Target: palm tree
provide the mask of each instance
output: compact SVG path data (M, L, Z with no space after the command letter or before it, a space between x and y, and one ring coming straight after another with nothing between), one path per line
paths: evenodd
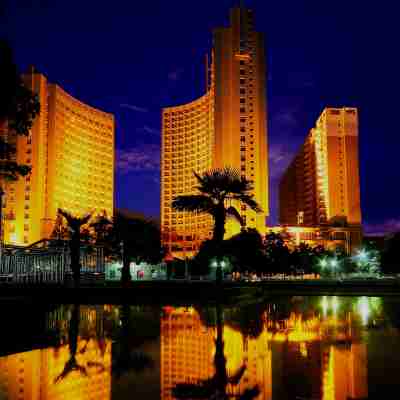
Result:
M221 304L221 299L217 297L216 311L217 321L217 336L215 342L215 347L214 366L215 372L213 376L208 379L202 380L195 383L178 383L172 389L172 394L177 400L194 399L205 399L228 400L232 399L245 400L252 400L258 397L260 390L257 385L251 388L247 388L242 392L236 393L240 388L240 384L247 367L244 363L233 375L229 376L226 366L226 358L224 354L223 327L224 323L223 318L223 310Z
M104 210L102 214L97 215L94 222L91 223L90 226L94 230L95 242L98 245L105 245L107 240L107 236L109 235L110 231L112 228L112 221L107 215L106 211Z
M236 202L244 204L256 212L261 212L262 210L258 203L254 200L252 192L253 187L250 181L240 175L239 171L230 167L226 167L222 169L214 169L206 172L201 175L194 173L198 183L197 190L201 193L193 195L184 195L175 197L172 203L172 207L176 210L210 214L213 218L214 222L213 235L212 240L218 245L223 242L225 231L225 225L227 217L234 217L243 227L244 223L243 220L236 208L231 206L231 202Z
M81 268L80 259L81 232L81 227L87 224L91 218L91 214L88 214L82 217L78 217L62 209L58 209L58 213L65 218L69 229L71 234L69 242L71 263L70 266L73 274L73 278L75 287L78 287L80 282L80 272Z
M80 306L74 303L72 311L70 322L68 339L69 343L70 357L64 367L63 371L55 378L54 383L57 383L66 378L71 372L76 371L85 376L88 376L86 368L78 363L76 358L78 345L79 328L80 320Z
M105 371L105 368L103 364L95 361L88 361L84 364L80 364L77 359L77 355L86 353L88 343L88 339L78 353L78 346L80 326L80 304L74 304L72 310L68 334L68 339L70 356L63 369L59 375L55 378L54 383L59 383L73 372L77 372L85 377L89 375L90 370L94 368L101 372Z

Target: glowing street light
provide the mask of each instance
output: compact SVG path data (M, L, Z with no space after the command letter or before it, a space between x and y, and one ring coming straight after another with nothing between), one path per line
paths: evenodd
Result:
M323 268L326 268L328 264L327 260L326 259L322 259L320 262L320 266Z

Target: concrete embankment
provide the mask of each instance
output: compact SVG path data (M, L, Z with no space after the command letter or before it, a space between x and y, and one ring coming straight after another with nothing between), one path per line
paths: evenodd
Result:
M54 285L8 285L0 287L0 299L1 303L30 302L53 303L107 303L111 304L124 303L171 303L197 301L212 301L217 298L222 298L228 302L234 302L242 295L252 295L265 297L274 296L305 296L309 295L364 296L400 296L400 282L396 279L381 279L377 280L274 280L255 282L224 282L221 287L210 281L186 281L182 280L160 281L134 281L127 287L121 287L119 283L95 284L88 286L82 286L78 289Z

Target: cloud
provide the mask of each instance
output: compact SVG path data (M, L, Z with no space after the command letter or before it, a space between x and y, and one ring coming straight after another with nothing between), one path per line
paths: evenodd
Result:
M290 128L297 127L298 123L296 116L296 111L294 110L284 110L279 112L278 112L273 116L272 121L272 125L278 127L281 129L286 128L286 129Z
M184 69L182 68L178 68L168 73L168 80L171 81L177 81L179 80L181 76L184 71Z
M153 128L147 125L145 125L137 130L139 130L141 132L151 135L160 136L161 133L159 129Z
M160 169L160 148L158 145L150 144L145 144L133 148L121 150L117 150L117 157L116 164L117 172L122 174L126 174L132 172L158 172Z
M364 226L364 230L366 234L377 236L383 236L383 235L395 232L400 232L400 219L390 219L378 224L371 224L365 223Z
M150 111L146 108L140 107L135 105L123 103L124 104L120 104L120 107L129 109L136 112L144 113L148 113Z
M275 179L279 178L289 165L293 158L294 154L288 150L284 149L283 145L276 144L278 145L271 145L269 149L270 171L270 175L271 179Z

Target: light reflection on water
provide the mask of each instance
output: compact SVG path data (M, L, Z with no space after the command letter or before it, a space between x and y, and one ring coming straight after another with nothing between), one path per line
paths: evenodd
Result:
M325 296L315 297L272 298L255 303L250 302L241 306L214 305L206 306L153 306L68 305L58 306L45 314L45 328L49 346L32 344L32 350L0 356L0 399L20 400L43 399L117 399L134 398L160 399L191 398L190 394L203 392L205 398L238 398L247 393L249 399L281 400L306 399L336 400L378 398L378 392L387 385L398 388L394 373L400 360L399 349L400 345L399 328L400 301L375 297L347 297ZM385 374L378 373L385 367ZM8 349L2 345L3 353Z

